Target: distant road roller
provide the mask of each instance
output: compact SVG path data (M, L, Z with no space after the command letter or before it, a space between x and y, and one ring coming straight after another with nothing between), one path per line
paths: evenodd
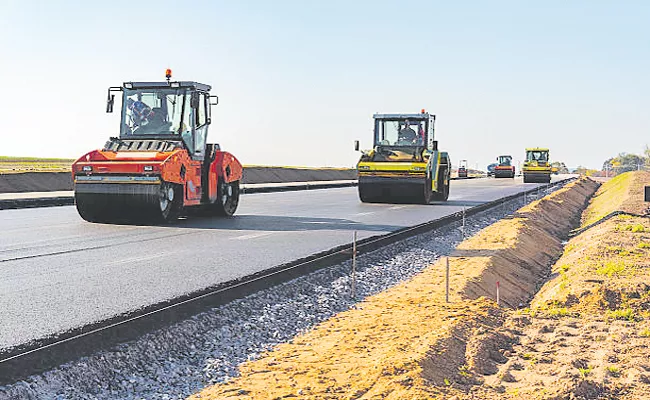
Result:
M512 164L512 156L508 155L502 155L497 158L498 163L494 169L494 174L495 178L515 178L515 168Z
M552 168L549 159L549 149L545 148L526 148L526 157L522 168L524 183L550 183L551 179Z
M434 201L446 201L449 196L451 162L447 152L439 151L437 142L434 138L436 116L423 111L418 114L374 114L374 148L363 152L357 165L358 175L358 189L359 197L362 202L412 202L428 204ZM359 142L355 141L355 150L359 151Z
M113 112L115 92L122 92L120 135L109 139L101 150L94 150L80 157L72 166L76 207L81 217L90 222L118 222L125 221L170 222L176 219L185 208L199 210L207 214L232 217L238 205L243 168L239 161L231 154L220 149L219 144L207 144L208 127L211 123L211 106L218 103L218 96L210 96L210 85L189 81L171 81L171 70L166 70L166 82L126 82L120 87L108 88L107 113Z
M467 160L461 160L458 168L457 173L458 178L467 178L468 176Z

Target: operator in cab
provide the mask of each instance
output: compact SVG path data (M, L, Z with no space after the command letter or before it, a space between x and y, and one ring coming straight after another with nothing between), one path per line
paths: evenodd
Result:
M410 126L409 120L405 120L403 128L399 131L398 138L398 144L414 144L417 137L417 133Z
M147 104L142 101L142 94L138 92L137 97L137 101L130 99L127 100L127 108L131 113L131 117L134 127L143 126L149 124L149 119L153 117L153 112L151 108Z

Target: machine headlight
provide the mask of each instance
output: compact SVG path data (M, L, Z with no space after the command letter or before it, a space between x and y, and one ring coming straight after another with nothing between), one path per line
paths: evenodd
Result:
M144 165L144 170L145 172L149 172L153 171L153 166L149 165L145 166Z
M82 171L87 172L91 172L92 170L92 166L87 166L89 165L82 167Z
M425 167L413 167L412 170L415 171L424 171L425 169Z
M368 166L359 166L359 170L370 170L370 167Z

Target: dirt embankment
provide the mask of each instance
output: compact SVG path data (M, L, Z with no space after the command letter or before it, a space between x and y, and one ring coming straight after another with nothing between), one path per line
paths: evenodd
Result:
M508 360L489 382L493 387L482 386L478 399L527 398L562 399L566 398L645 399L650 397L650 224L647 217L619 215L598 224L570 240L566 245L563 256L553 265L551 277L534 298L529 308L513 313L505 322L506 329L499 330L497 334L510 336L517 340ZM613 211L638 212L643 209L643 185L650 182L650 174L634 172L617 177L602 186L583 215L583 224L591 224Z
M356 170L343 168L316 168L282 167L244 166L243 184L303 182L318 181L353 180L357 177ZM42 192L51 191L64 191L74 189L70 172L24 172L18 173L0 174L0 193Z
M298 398L305 399L419 399L463 396L476 390L486 379L497 374L500 365L508 362L508 355L515 341L511 333L499 331L508 316L507 308L497 306L493 300L497 279L501 285L500 299L503 305L515 306L530 299L543 279L548 275L550 263L562 254L561 238L574 226L587 198L593 194L597 185L592 181L580 180L521 210L510 219L502 220L462 243L450 260L450 303L445 303L445 260L439 261L411 280L365 300L354 309L341 313L288 343L281 345L258 360L241 365L241 376L227 383L208 388L191 398L198 399L220 399L227 398L260 399Z

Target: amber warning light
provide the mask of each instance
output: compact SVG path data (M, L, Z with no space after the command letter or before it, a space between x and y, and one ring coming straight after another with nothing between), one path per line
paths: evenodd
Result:
M165 74L165 76L168 82L171 79L172 75L172 73L171 69L166 69Z

